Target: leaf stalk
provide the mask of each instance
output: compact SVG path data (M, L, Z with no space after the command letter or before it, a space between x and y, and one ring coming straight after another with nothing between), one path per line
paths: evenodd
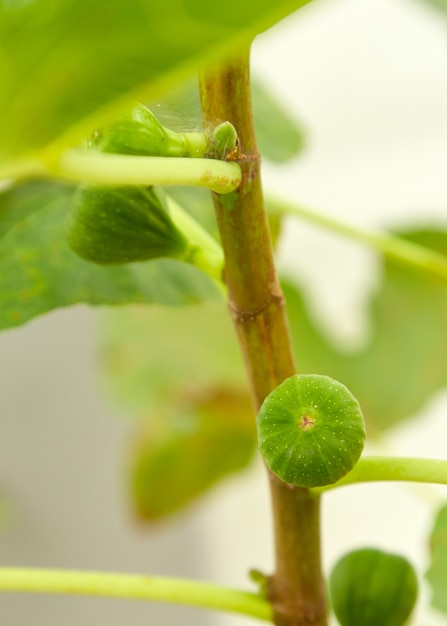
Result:
M268 603L260 596L256 594L210 584L204 582L181 579L112 573L5 567L0 569L0 592L50 593L55 594L83 595L158 601L194 606L244 614L268 622L271 618L271 609Z
M330 231L362 243L392 259L443 278L447 280L447 259L444 255L392 234L378 232L349 224L285 200L273 196L266 198L269 212L297 217Z
M63 154L58 164L52 164L48 171L48 175L70 181L97 184L124 185L156 185L169 186L178 185L197 186L207 188L219 194L227 194L237 188L241 181L241 172L238 163L222 161L215 159L164 157L150 157L104 153L82 150L69 150Z
M311 489L312 494L317 495L339 487L366 482L389 481L399 481L427 483L447 485L447 461L434 459L422 458L383 456L366 456L361 458L351 472L334 484Z

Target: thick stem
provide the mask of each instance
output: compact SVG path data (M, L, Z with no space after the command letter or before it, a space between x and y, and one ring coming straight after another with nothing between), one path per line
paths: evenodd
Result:
M202 110L205 124L211 126L229 120L238 132L239 143L237 153L230 156L241 165L242 180L238 189L224 196L213 196L225 258L224 274L229 294L229 309L235 325L251 384L255 407L259 408L267 394L285 379L295 373L295 369L289 336L284 300L276 272L268 224L264 206L260 175L260 157L257 151L252 119L249 71L249 50L227 60L224 66L209 67L201 79ZM322 626L326 625L324 596L320 567L318 500L307 491L288 486L271 475L272 500L274 511L276 555L276 571L270 580L271 599L277 625Z
M277 568L275 575L270 581L270 595L275 601L276 624L300 626L306 624L325 624L325 597L320 564L321 560L320 543L317 539L320 523L320 500L311 495L307 489L300 489L284 483L270 473L275 528L280 530L275 537Z

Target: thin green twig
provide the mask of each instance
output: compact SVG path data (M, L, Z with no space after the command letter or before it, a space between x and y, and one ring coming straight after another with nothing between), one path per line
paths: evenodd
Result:
M62 156L59 162L49 166L48 175L71 181L98 184L125 185L184 185L204 187L221 194L226 194L234 190L239 186L241 179L241 171L238 163L222 161L215 159L164 157L151 157L103 153L81 150L67 150Z
M322 487L315 488L311 490L315 495L340 487L356 483L382 481L403 481L447 485L447 460L442 460L406 457L396 457L366 456L361 458L352 471L336 483Z
M262 597L256 594L191 580L112 573L4 567L0 569L0 592L17 592L84 595L134 599L173 603L231 612L242 614L266 621L271 621L271 607Z
M280 214L287 214L295 216L335 233L345 236L365 244L391 258L434 274L447 280L447 257L441 254L414 243L390 234L377 232L351 225L287 201L274 197L269 196L266 201L269 212Z

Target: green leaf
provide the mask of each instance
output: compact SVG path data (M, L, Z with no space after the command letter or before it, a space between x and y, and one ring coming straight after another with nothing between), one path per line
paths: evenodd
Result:
M422 0L424 1L430 5L444 12L447 12L447 0Z
M2 497L4 496L0 496L0 529L3 527L8 516L8 507L6 503L6 500Z
M137 99L156 99L171 86L195 74L202 63L221 58L239 46L246 45L256 35L308 2L310 0L244 0L219 0L210 3L206 0L167 0L157 3L140 0L129 0L125 3L112 0L34 0L28 3L0 4L0 73L2 84L0 95L0 162L32 158L46 148L48 157L54 157L65 147L78 140L118 114Z
M384 265L383 283L370 302L371 335L366 346L361 350L352 354L343 353L335 347L310 318L303 301L296 289L289 285L284 285L291 322L293 339L300 371L326 374L343 382L359 400L367 423L368 436L375 435L412 415L423 407L433 393L447 385L447 364L444 346L438 339L444 332L447 321L447 293L444 280L408 267L388 259ZM400 234L401 236L442 253L447 252L447 233L427 230Z
M297 120L293 119L283 107L268 91L259 81L252 81L253 114L258 146L262 156L274 162L283 163L288 161L298 155L303 149L305 145L305 135Z
M428 570L426 574L426 578L431 587L432 593L431 603L433 607L447 614L447 597L446 593L447 583L447 505L444 505L437 514L430 537L431 562Z
M242 361L233 327L224 304L208 303L202 307L194 309L137 308L129 307L101 313L100 352L104 383L107 392L129 412L139 418L129 472L130 489L133 506L139 516L151 520L178 510L213 486L218 480L245 467L249 461L255 446L255 424Z
M134 506L138 516L148 521L155 520L179 510L203 493L224 477L245 467L250 460L255 447L255 438L252 411L248 394L225 390L215 390L207 393L203 389L197 397L178 397L163 409L151 411L147 421L140 424L139 433L134 446L130 470L130 480Z
M0 192L0 238L18 223L34 213L38 209L50 203L59 195L63 197L71 193L71 188L51 182L39 181L13 187Z
M99 342L103 375L106 388L111 397L128 410L139 415L154 406L165 406L173 395L182 395L187 389L228 388L246 391L246 380L234 330L224 303L210 303L199 308L169 309L159 307L143 308L129 307L106 311L101 317L99 328Z
M101 267L84 261L76 256L69 248L65 238L69 208L73 191L72 187L34 183L10 189L0 196L0 211L6 206L4 230L8 230L0 240L0 329L16 326L53 309L78 303L85 303L93 305L135 303L176 305L193 304L212 299L219 300L221 296L211 280L194 268L180 262L164 259L115 267ZM32 211L32 207L42 207L38 210ZM14 225L14 213L18 219ZM0 224L3 217L0 212Z

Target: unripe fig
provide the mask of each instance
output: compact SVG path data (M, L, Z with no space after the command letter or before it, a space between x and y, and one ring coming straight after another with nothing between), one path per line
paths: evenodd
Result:
M73 251L85 260L100 264L119 264L152 259L157 257L186 258L191 248L188 242L172 221L167 210L153 188L87 185L79 187L74 195L74 208L68 233L68 242Z
M352 469L357 462L363 449L365 437L365 428L363 416L357 400L344 385L326 376L318 375L296 375L287 379L266 397L257 417L258 446L267 465L282 481L301 487L311 488L331 484L339 480Z
M330 576L329 585L333 610L342 626L403 626L407 621L417 600L418 586L416 574L411 564L404 558L394 554L386 553L376 549L369 548L354 551L342 557L335 566Z
M198 157L205 156L209 144L204 133L178 133L165 128L153 113L146 107L140 104L131 111L103 129L97 130L90 141L90 147L102 152L141 156Z

